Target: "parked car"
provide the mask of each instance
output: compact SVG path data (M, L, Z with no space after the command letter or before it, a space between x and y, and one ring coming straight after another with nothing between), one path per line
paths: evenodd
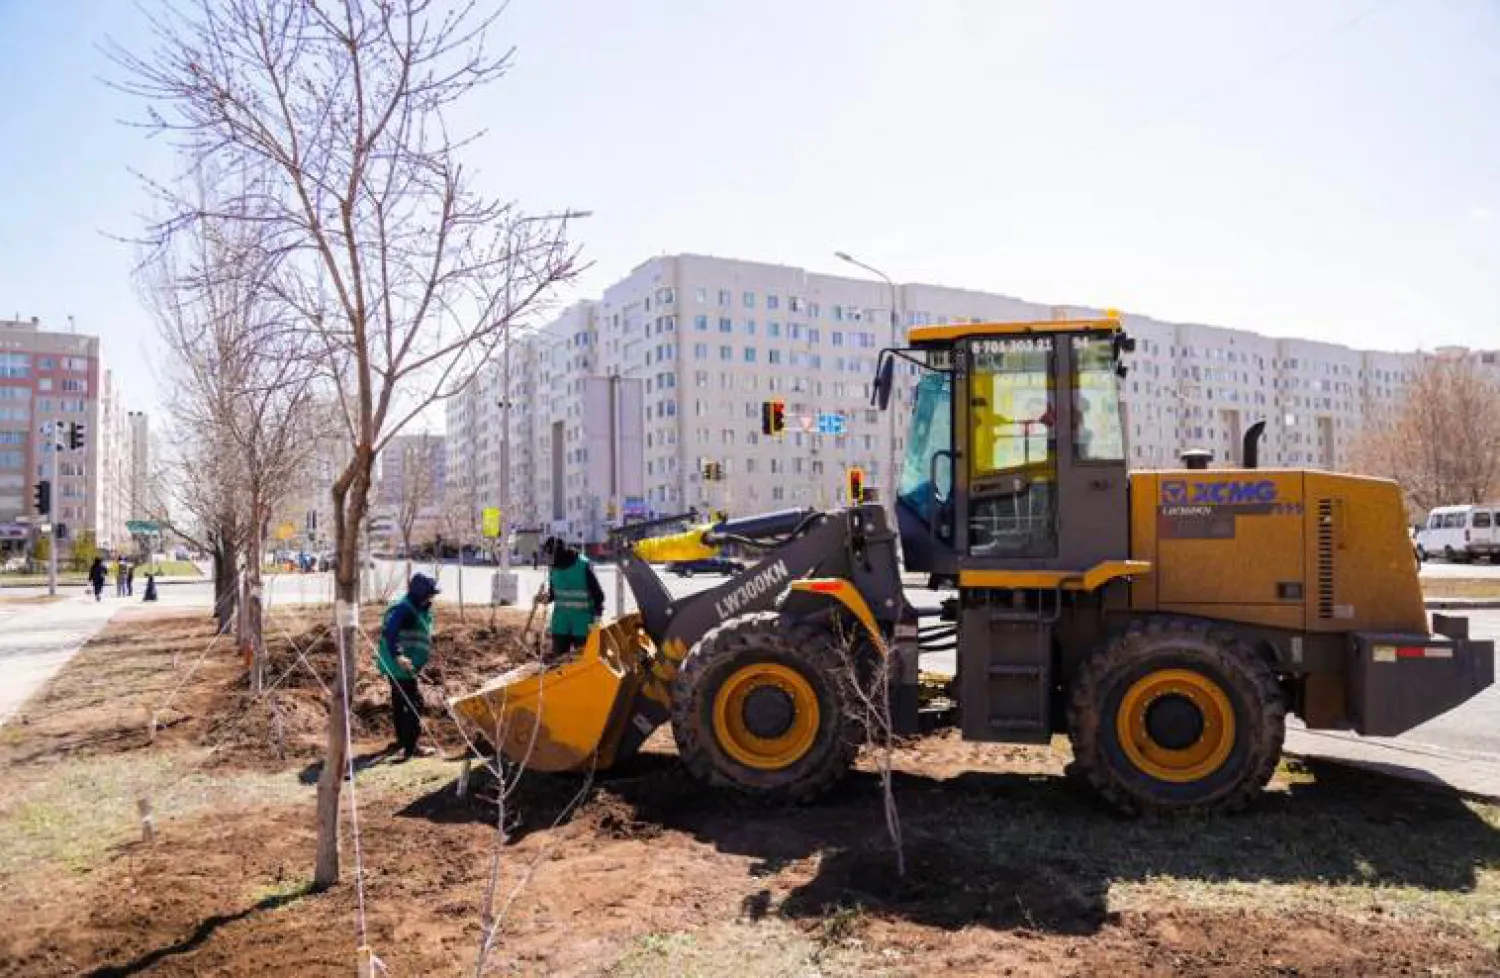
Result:
M1426 523L1417 531L1416 542L1419 560L1439 555L1449 561L1465 561L1487 556L1494 562L1500 555L1500 504L1488 504L1483 506L1465 505L1437 507L1430 511Z
M714 557L688 561L671 562L667 566L667 570L681 577L691 577L695 574L721 574L726 575L737 574L744 570L744 565L737 561L725 558Z

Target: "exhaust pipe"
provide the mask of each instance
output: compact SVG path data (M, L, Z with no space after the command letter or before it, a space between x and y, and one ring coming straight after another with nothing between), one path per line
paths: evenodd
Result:
M1181 452L1180 459L1186 469L1195 471L1208 469L1213 457L1212 451L1199 448L1190 448Z
M1258 468L1258 457L1259 443L1264 433L1266 421L1262 419L1251 424L1244 434L1242 444L1242 467L1247 470Z

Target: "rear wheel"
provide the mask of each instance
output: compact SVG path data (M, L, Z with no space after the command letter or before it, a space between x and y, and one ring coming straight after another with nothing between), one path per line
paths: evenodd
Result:
M1097 790L1114 806L1129 814L1237 809L1253 800L1269 780L1280 754L1285 728L1285 704L1270 667L1230 633L1193 622L1166 620L1139 624L1088 659L1074 680L1069 709L1070 730L1078 766Z
M776 612L740 616L707 634L686 660L674 683L672 724L679 754L691 773L705 781L773 799L805 801L823 792L851 766L858 741L838 673L840 662L833 636L815 628L787 625Z

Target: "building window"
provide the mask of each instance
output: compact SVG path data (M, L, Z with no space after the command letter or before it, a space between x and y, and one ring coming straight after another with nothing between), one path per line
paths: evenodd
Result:
M843 333L840 331L831 331L831 343L833 346L840 347L843 345Z
M810 343L818 343L820 340L820 330L816 327L809 327L807 331L807 338Z
M705 315L696 315L694 321L695 329L699 331L707 331L708 327L708 317Z
M753 347L746 347L743 352L744 356L744 362L749 363L756 363L756 349Z
M755 293L747 291L743 293L743 303L745 308L755 308Z
M707 355L707 345L702 343L694 345L694 353L695 359L706 359Z
M732 320L728 317L720 317L719 322L719 332L724 333L732 333Z
M37 389L40 391L49 392L53 390L53 382L52 378L40 378L37 383Z
M57 362L55 358L51 357L40 357L38 363L39 370L55 370L57 367Z
M697 303L702 304L707 304L707 290L703 287L697 287L695 291L695 298Z
M776 349L768 349L768 354L767 363L775 365L782 363L781 351ZM773 381L778 378L772 378Z
M842 321L844 318L844 308L840 305L834 305L831 311L833 320L838 321Z
M7 450L8 451L0 451L0 468L7 468L12 469L24 467L25 463L24 456L24 452Z
M728 306L732 304L732 291L725 289L720 289L718 293L718 306Z
M780 323L776 321L769 321L767 325L767 336L773 338L778 338L781 334L781 330Z
M766 297L766 309L775 309L779 308L779 297L774 294L768 294Z
M720 359L725 362L732 361L732 347L726 345L719 347Z

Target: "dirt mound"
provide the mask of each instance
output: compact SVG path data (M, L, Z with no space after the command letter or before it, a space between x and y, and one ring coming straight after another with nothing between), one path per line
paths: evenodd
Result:
M239 673L213 690L197 712L208 721L199 728L198 742L214 746L218 764L289 762L321 757L326 737L328 692L337 679L337 640L329 622L296 621L291 628L268 629L266 682L274 688L258 697L251 693L247 676ZM447 753L461 751L465 746L442 706L449 697L472 691L524 658L521 641L524 618L506 613L492 627L486 622L442 624L434 636L432 660L420 676L428 741ZM356 742L390 738L390 684L377 672L373 645L379 625L378 613L365 612L351 715L351 735Z

